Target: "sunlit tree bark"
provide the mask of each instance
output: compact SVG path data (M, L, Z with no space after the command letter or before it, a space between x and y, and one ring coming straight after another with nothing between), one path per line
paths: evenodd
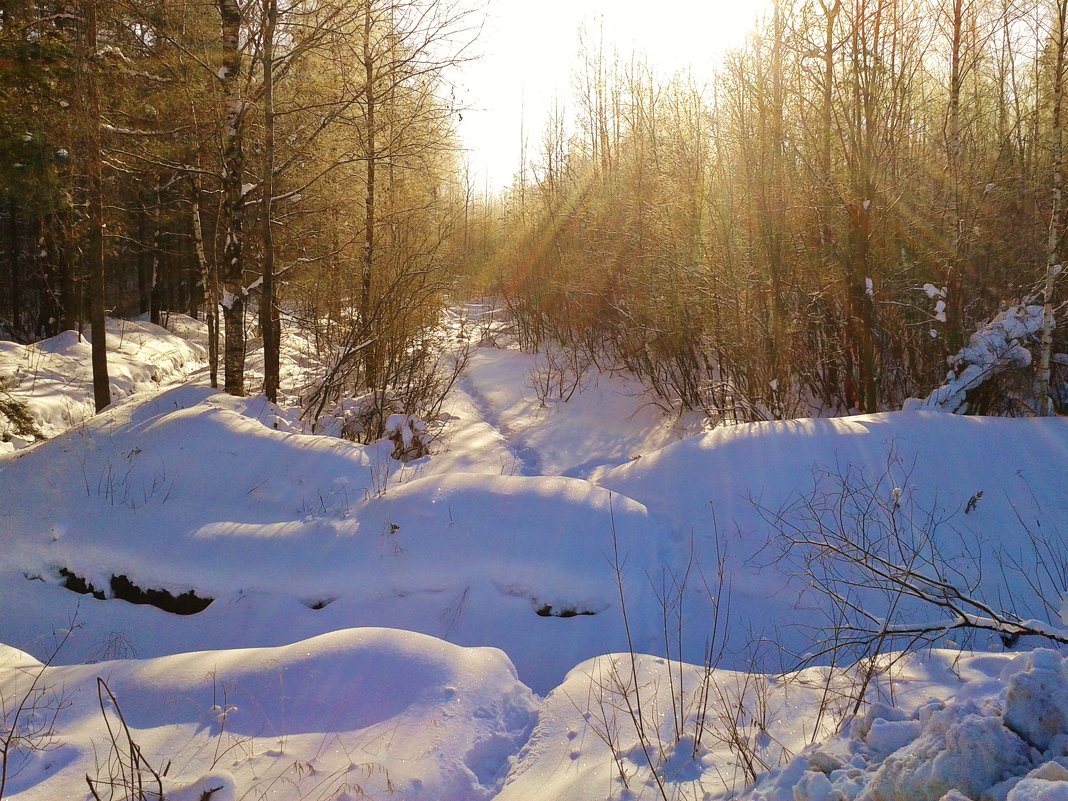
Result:
M1043 318L1038 375L1039 415L1048 416L1050 409L1051 356L1054 325L1053 312L1054 283L1057 273L1061 269L1062 203L1063 135L1062 106L1066 53L1068 46L1068 0L1057 0L1053 13L1051 39L1054 55L1052 126L1051 135L1052 157L1052 190L1050 220L1048 232L1046 270L1043 296Z
M228 104L224 133L222 226L225 233L220 277L223 288L221 301L225 333L224 348L224 388L227 393L239 396L244 394L245 334L244 330L245 290L242 242L245 201L243 186L244 162L243 141L246 110L240 92L241 55L240 44L242 14L238 0L217 0L222 23L222 45L223 55L220 77L224 86Z
M85 96L85 128L84 161L88 206L87 222L88 238L86 259L89 278L89 307L91 331L93 379L95 407L98 413L111 403L106 346L103 229L103 184L100 136L100 111L97 68L97 13L96 0L82 0L85 58L82 64Z

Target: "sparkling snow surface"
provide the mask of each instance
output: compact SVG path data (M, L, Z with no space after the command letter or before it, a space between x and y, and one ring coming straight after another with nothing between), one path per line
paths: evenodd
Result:
M1011 600L1017 613L1059 627L1060 597L1037 598L1030 544L1036 531L1061 544L1068 512L1068 426L1061 420L976 419L922 411L738 426L705 431L691 417L665 416L638 383L588 370L569 401L537 398L546 357L488 345L476 348L445 409L453 418L427 457L405 464L391 460L389 441L368 446L302 433L292 413L256 397L234 399L206 387L202 329L179 317L180 337L144 323L108 322L114 408L92 418L89 346L70 332L33 348L0 342L0 388L27 404L47 442L10 444L0 457L0 681L3 721L19 720L3 796L22 799L86 798L85 776L106 777L113 749L98 691L106 680L136 741L172 801L284 798L511 799L712 798L734 788L770 801L886 800L1062 801L1068 797L1068 670L1061 654L1025 640L1007 652L996 637L967 643L986 652L935 650L899 662L886 655L877 663L857 717L846 700L865 669L794 668L827 608L799 576L774 527L814 497L831 498L843 475L939 522L937 544L980 595ZM140 588L212 600L204 611L182 616L111 597L117 575ZM311 369L310 346L289 333L285 375L293 381ZM102 600L66 589L62 569L109 596ZM715 669L702 668L710 642L719 657ZM1024 570L995 570L999 558Z

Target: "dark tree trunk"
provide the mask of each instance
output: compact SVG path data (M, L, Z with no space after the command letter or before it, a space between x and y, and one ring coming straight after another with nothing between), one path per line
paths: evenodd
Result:
M143 200L138 215L138 237L139 249L137 269L138 289L138 313L143 315L151 313L151 260L150 255L144 244L148 236L147 227L148 212Z
M157 178L154 196L153 212L151 222L152 226L151 249L151 264L149 288L149 306L150 322L156 325L162 325L163 285L160 256L161 252L161 208L159 179Z
M23 314L21 292L22 276L20 272L19 245L17 211L17 202L11 197L8 201L9 221L9 263L10 271L9 275L10 289L10 322L12 335L18 337L21 333L21 322Z
M88 59L85 72L86 110L86 147L85 162L88 197L88 232L87 255L90 289L89 308L90 316L94 397L96 411L100 412L111 403L106 347L103 233L103 190L102 163L100 150L99 103L95 59L97 37L96 0L84 0L85 42Z
M945 301L946 321L944 327L947 351L951 354L956 353L963 344L964 285L962 280L966 254L962 203L961 176L960 98L963 78L961 59L964 8L962 0L953 0L951 26L951 58L950 81L947 116L947 158L950 181L947 240L950 244L944 285L947 289Z
M62 330L77 330L81 314L76 265L73 255L72 232L70 220L64 214L64 218L58 221L57 250L57 261L60 272L60 307L62 315Z
M270 402L277 402L280 366L280 322L275 287L274 246L272 226L274 183L274 95L273 76L274 39L277 20L277 0L265 0L265 23L262 48L263 64L264 144L262 236L263 234L263 268L261 301L259 312L264 351L264 393Z
M239 40L242 17L238 0L218 0L222 24L222 38L223 54L221 76L228 95L229 107L225 133L223 188L223 223L225 234L221 275L223 290L222 300L225 336L224 357L224 389L229 394L239 396L244 394L245 337L244 332L245 293L242 253L242 227L244 214L242 133L244 112L241 102L239 81L241 57Z

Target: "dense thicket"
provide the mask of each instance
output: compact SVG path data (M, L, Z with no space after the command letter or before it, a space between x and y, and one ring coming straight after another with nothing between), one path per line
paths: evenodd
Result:
M592 50L578 71L572 115L556 114L506 200L475 214L477 243L492 264L481 277L506 300L527 346L551 339L570 348L574 358L630 368L651 380L662 398L729 419L784 417L812 412L897 408L906 397L924 394L947 378L947 362L984 320L1020 301L1042 304L1047 265L1060 265L1059 156L1064 3L981 0L779 0L747 45L727 58L712 86L698 86L684 75L661 81L642 60ZM1005 393L987 393L987 409L1022 412L1037 408L1027 375L1023 402L1004 403ZM1055 400L1062 400L1063 378L1053 357ZM984 409L978 395L969 408Z
M450 241L459 211L456 150L445 76L461 60L471 33L464 11L439 0L3 0L0 4L0 175L0 333L28 342L89 320L90 280L96 262L101 263L100 309L116 316L180 311L208 319L213 338L212 381L221 360L228 392L243 394L246 336L264 337L265 390L272 399L278 391L279 309L284 305L346 369L335 370L318 411L342 395L377 392L381 403L398 401L394 387L405 376L404 354L411 354L437 313L456 266Z

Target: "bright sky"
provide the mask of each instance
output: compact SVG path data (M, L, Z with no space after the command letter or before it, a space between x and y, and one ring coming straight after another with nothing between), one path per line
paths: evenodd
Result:
M475 47L482 59L464 66L458 100L468 106L459 127L469 158L476 190L504 188L518 171L521 146L520 128L524 119L529 154L536 152L556 97L569 109L572 80L579 50L579 28L585 26L592 36L603 22L605 51L610 54L615 46L624 57L634 50L645 54L657 73L665 78L688 67L699 81L707 80L724 52L742 42L758 16L771 6L770 0L602 0L489 0L487 23Z

